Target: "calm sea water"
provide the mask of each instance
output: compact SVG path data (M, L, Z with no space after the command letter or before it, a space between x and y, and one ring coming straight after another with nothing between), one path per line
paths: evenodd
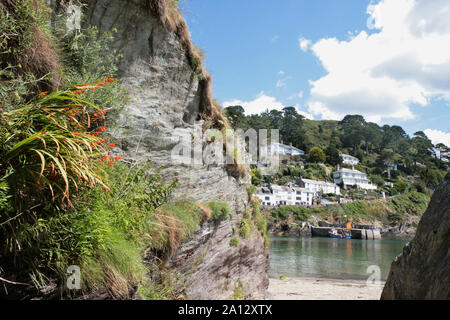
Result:
M404 246L408 241L396 239L386 239L370 241L353 239L349 240L316 237L312 238L298 238L272 237L270 248L270 267L269 276L273 278L278 278L283 275L290 277L321 278L344 279L353 279L362 280L368 278L367 268L372 265L379 265L381 272L381 280L386 280L390 269L390 265L397 255L401 254Z

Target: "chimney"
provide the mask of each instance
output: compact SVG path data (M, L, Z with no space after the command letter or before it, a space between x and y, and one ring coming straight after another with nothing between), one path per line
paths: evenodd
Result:
M354 168L354 164L352 164L352 170L356 170Z

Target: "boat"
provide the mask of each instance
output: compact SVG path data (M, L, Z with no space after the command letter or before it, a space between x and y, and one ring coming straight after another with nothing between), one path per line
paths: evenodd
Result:
M329 236L329 237L333 238L342 239L352 239L351 233L350 230L338 230L333 228L328 232Z

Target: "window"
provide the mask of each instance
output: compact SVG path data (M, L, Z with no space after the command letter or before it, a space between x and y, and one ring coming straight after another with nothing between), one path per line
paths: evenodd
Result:
M265 200L270 200L270 197L265 197Z

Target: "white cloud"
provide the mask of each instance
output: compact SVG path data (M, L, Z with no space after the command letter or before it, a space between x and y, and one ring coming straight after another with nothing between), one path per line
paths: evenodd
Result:
M312 42L311 40L306 39L302 37L299 37L299 45L301 50L305 52L307 51L310 46Z
M244 101L236 99L231 101L224 102L223 107L225 108L229 106L235 106L239 105L243 107L246 115L259 114L267 110L267 109L271 110L273 109L281 111L285 106L274 97L267 96L262 90L255 99L251 101Z
M279 76L282 76L286 73L282 70L280 70L278 73Z
M274 43L280 38L278 37L280 36L276 35L272 37L271 42Z
M224 108L231 106L235 106L239 105L243 107L246 115L260 114L268 110L275 110L282 111L286 106L274 97L268 96L262 90L255 99L251 101L243 101L238 99L227 101L222 104ZM313 115L301 109L300 105L294 105L299 114L303 115L306 119L313 119Z
M442 143L449 147L450 147L450 132L446 132L438 130L430 129L426 129L424 132L427 136L435 145L439 143Z
M276 84L276 88L288 87L287 86L287 82L286 84L287 81L292 79L293 78L289 76L287 77L282 78L284 79L279 79ZM280 72L279 75L281 75ZM284 71L283 74L284 76Z
M286 82L285 84L284 80L278 80L276 84L277 89L278 88L284 87L286 86Z
M328 74L320 79L311 82L311 96L308 106L310 112L326 119L339 119L348 114L363 114L368 120L379 122L383 119L398 119L407 120L415 117L410 108L412 104L427 106L431 97L439 97L450 100L450 30L450 2L446 0L382 0L377 4L369 6L367 10L369 17L368 26L377 29L373 34L362 31L345 42L334 38L321 39L310 48L320 61Z

